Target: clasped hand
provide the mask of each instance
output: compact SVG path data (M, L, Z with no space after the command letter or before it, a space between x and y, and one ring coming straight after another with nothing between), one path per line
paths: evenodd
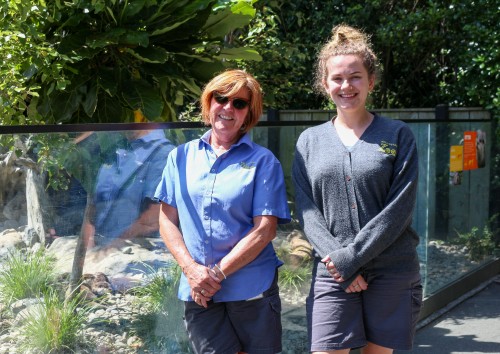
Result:
M217 276L215 271L206 266L194 263L184 271L191 289L191 296L197 304L207 308L207 304L215 294L221 289L220 280Z
M337 269L335 265L329 256L325 256L321 261L321 262L325 263L326 268L333 278L337 283L341 283L345 281L345 280ZM363 276L358 275L345 290L347 293L356 292L360 292L368 288L368 284L365 280Z

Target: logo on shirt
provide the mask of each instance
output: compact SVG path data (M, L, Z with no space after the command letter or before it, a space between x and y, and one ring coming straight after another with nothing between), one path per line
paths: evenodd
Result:
M380 143L379 151L380 151L384 153L395 157L397 153L397 144L393 143L390 143L382 140Z
M255 162L250 162L248 163L244 162L240 162L240 167L244 169L250 169L255 168L256 164Z

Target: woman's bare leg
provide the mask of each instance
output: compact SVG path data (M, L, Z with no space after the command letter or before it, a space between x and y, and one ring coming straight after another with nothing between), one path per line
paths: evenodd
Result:
M380 346L370 342L369 341L367 345L361 349L361 353L364 354L391 354L393 353L393 349L385 347Z

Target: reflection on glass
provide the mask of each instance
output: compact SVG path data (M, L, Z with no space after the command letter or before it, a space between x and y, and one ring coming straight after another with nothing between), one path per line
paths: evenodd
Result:
M87 247L101 246L107 248L119 246L126 240L156 236L158 231L158 222L159 204L153 201L154 190L160 179L164 164L169 153L174 147L172 143L166 139L163 131L157 130L132 131L124 134L125 139L117 146L115 156L101 165L96 178L94 193L87 208L87 217L84 222L83 230L85 243Z

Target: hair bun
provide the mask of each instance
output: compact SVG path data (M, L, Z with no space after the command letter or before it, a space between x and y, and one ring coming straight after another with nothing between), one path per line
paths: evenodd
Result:
M338 45L346 45L352 43L363 44L368 45L369 41L367 36L359 30L347 25L341 24L333 27L332 32L332 40L333 44Z

